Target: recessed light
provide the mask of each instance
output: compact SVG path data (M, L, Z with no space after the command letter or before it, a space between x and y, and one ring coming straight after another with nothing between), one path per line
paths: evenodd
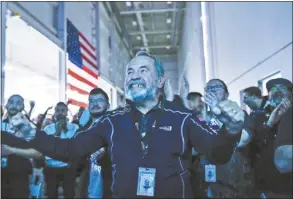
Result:
M143 51L145 49L142 47L139 49Z
M141 40L141 36L137 36L136 38L137 40Z
M168 34L167 36L166 34L166 38L169 39L172 37Z
M126 1L125 3L127 7L131 7L132 4L130 3L132 2Z
M132 25L135 26L137 26L137 22L136 21L132 21Z
M172 1L167 1L167 4L172 4Z
M170 24L172 22L171 18L168 18L166 21L166 23Z
M166 46L166 49L170 49L170 46Z

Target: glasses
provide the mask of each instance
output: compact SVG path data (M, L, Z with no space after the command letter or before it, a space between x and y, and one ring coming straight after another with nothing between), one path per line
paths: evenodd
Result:
M279 90L279 91L284 92L288 91L287 90L287 87L283 85L277 85L273 86L270 90L271 92L275 92Z
M212 91L218 91L224 88L222 85L216 85L214 86L207 86L205 89L205 91L211 92Z
M91 99L90 98L89 103L102 103L106 101L102 98L97 98L99 99Z

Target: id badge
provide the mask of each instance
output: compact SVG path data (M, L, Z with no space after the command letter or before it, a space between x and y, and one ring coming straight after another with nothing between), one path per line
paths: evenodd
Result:
M205 165L205 181L208 182L216 182L216 166L214 165Z
M139 167L137 191L137 195L140 196L149 196L153 197L154 195L155 181L156 169L154 168L147 168Z
M6 168L7 166L7 161L8 163L7 157L2 157L1 160L1 168Z

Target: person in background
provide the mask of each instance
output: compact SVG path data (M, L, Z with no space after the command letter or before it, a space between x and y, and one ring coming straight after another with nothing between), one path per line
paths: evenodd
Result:
M277 134L275 147L274 158L275 165L280 172L283 173L290 173L292 177L292 119L293 121L292 114L292 104L291 106L284 115L285 116L282 116L280 124L278 130L278 134ZM292 178L291 179L290 183L292 184ZM291 195L292 197L292 192Z
M48 107L46 111L42 114L39 114L37 117L36 125L38 129L41 129L42 127L43 122L47 115L49 110L50 110L54 107L53 106L49 106L51 107Z
M280 173L276 167L274 161L274 155L276 139L278 135L278 128L280 119L292 104L292 84L289 80L282 78L276 78L268 81L266 85L269 95L267 105L262 112L255 113L253 129L253 136L251 148L251 155L253 158L253 164L255 171L256 179L256 188L261 195L263 195L267 198L283 197L283 196L291 193L292 188L289 182L290 182L291 175Z
M159 59L145 52L139 52L126 67L125 90L128 105L123 108L109 112L87 130L79 133L72 139L58 139L32 127L22 114L17 114L9 124L20 129L24 138L35 148L45 154L63 161L78 159L92 154L106 144L109 150L113 170L112 175L113 180L111 186L113 197L119 198L150 197L165 197L188 198L192 197L189 171L191 158L191 150L193 146L200 153L209 153L208 160L214 163L226 163L230 158L240 138L244 119L244 113L236 103L229 100L217 103L212 99L208 100L208 104L213 106L212 111L218 116L223 123L221 130L217 132L209 128L186 110L181 110L174 102L164 101L158 94L158 90L162 88L164 83L164 67Z
M206 188L206 193L208 197L213 198L248 198L254 196L253 187L254 189L253 172L250 160L248 153L248 142L252 136L248 128L247 124L248 114L244 112L245 114L244 128L242 130L241 138L232 156L230 161L225 164L217 165L212 164L204 157L208 154L201 154L200 161L201 163L198 172L201 172L202 174L201 178L203 182L199 184L204 188ZM212 79L206 84L205 93L205 101L212 99L216 102L219 102L227 100L229 96L229 92L226 83L219 79ZM206 111L204 119L208 126L216 131L220 130L222 123L218 118L211 110L213 110L213 103L209 107L210 111ZM209 180L207 174L209 170L208 167L211 165L216 167L215 178L214 180Z
M73 198L74 196L75 183L76 173L76 166L69 167L68 163L59 161L51 158L51 157L46 156L46 166L44 170L44 174L47 188L47 194L48 198L58 198L58 188L61 182L63 182L64 198ZM69 139L73 137L78 129L78 125L67 122L67 117L68 109L66 103L60 102L56 104L54 116L56 122L50 125L49 125L44 128L44 132L49 135L63 139Z
M108 198L112 196L111 190L110 188L112 180L112 174L111 161L107 149L107 145L93 154L88 158L82 161L81 169L82 169L80 177L80 184L76 194L76 198L100 198L101 194L103 195L103 198ZM80 131L88 129L94 122L100 119L105 115L110 106L109 102L109 98L106 92L99 88L95 88L89 93L89 98L88 109L85 110L80 118L79 124L80 126ZM99 173L103 174L102 175L102 182L100 182L100 178ZM101 168L101 172L97 169Z
M78 112L73 116L72 123L79 125L79 122L80 118L82 115L85 109L81 107L80 107Z
M200 121L205 123L206 108L206 104L201 100L202 96L200 93L196 92L189 92L189 83L186 78L187 77L183 77L183 80L182 85L180 89L180 95L182 100L181 100L185 107L190 110L193 114L197 116ZM196 152L193 147L192 152L192 161L191 170L192 176L191 181L193 189L193 196L196 198L205 198L206 196L206 190L207 188L206 183L202 183L202 169L200 169L201 155Z
M243 91L243 103L247 105L251 110L251 112L264 109L265 106L267 102L267 98L262 96L261 90L257 87L252 86L252 87L245 88Z
M30 194L29 187L29 176L32 172L32 165L30 159L41 159L42 157L41 153L29 147L28 143L22 141L16 138L21 136L20 132L15 129L11 128L8 124L11 118L18 113L22 112L24 109L24 99L18 94L10 96L6 105L7 113L7 118L1 122L1 177L2 193L2 198L28 198ZM2 133L3 132L8 132L6 133Z

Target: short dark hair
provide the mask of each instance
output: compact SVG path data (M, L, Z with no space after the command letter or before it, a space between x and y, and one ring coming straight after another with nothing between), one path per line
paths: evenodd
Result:
M68 110L68 106L63 102L59 102L56 104L56 108L58 106L62 106L66 107L67 111Z
M221 82L223 84L225 92L229 94L228 88L226 84L223 80L215 78L216 79L213 79L209 80L207 84L212 81L215 80Z
M91 90L89 95L95 95L100 94L104 95L104 96L106 100L108 104L109 102L109 98L106 92L100 88L95 88Z
M202 94L198 92L190 92L187 97L188 100L192 100L198 97L200 97L201 99L202 95Z
M21 98L22 101L24 101L24 99L21 95L17 94L15 94L11 95L8 99L8 101L13 97L17 97Z
M260 89L258 87L252 86L247 88L246 88L242 91L244 92L251 96L255 96L259 98L262 98L262 94Z

